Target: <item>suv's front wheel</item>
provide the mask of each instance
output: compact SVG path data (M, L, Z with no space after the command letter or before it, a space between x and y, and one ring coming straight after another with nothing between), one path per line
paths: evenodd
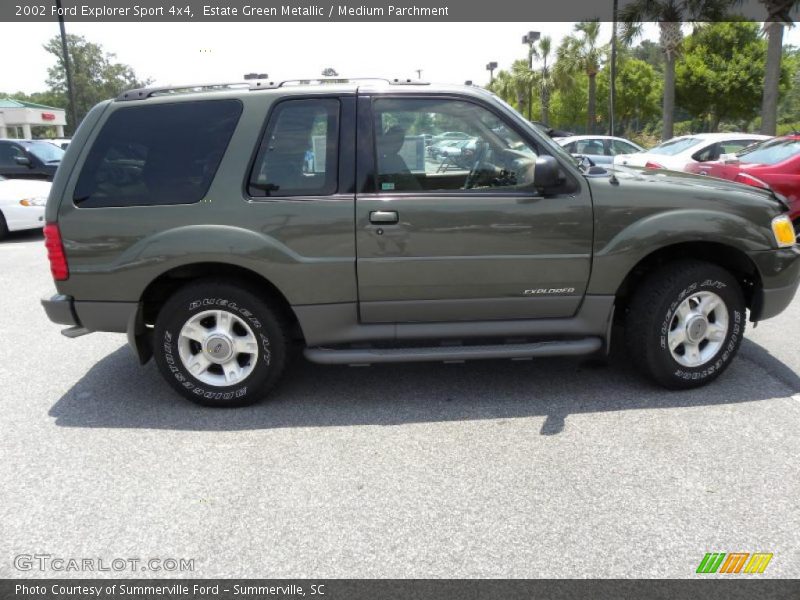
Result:
M286 357L286 340L280 320L265 302L249 289L228 283L207 283L201 282L182 288L169 299L159 312L155 327L154 355L161 373L172 386L185 397L199 404L217 407L243 406L261 400L280 376Z
M713 264L697 261L680 261L668 264L648 276L634 294L626 321L626 338L632 360L639 368L663 386L674 389L684 389L700 386L716 378L727 368L740 347L744 334L746 318L744 297L738 281L727 271Z

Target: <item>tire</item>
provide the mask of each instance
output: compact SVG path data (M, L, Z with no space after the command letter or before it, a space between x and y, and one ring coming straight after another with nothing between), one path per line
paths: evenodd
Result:
M233 407L249 405L261 401L279 378L286 363L287 343L282 322L268 304L254 290L232 283L197 282L180 289L164 304L157 317L154 335L154 355L159 369L169 384L186 398L200 405L214 407Z
M648 276L636 291L630 304L626 322L626 340L630 357L638 369L664 387L671 389L688 389L698 387L715 379L727 368L739 349L744 335L746 320L746 306L741 288L737 280L726 270L713 264L691 260L686 260L668 264Z
M9 232L6 221L1 211L0 214L0 240L4 240L7 237Z

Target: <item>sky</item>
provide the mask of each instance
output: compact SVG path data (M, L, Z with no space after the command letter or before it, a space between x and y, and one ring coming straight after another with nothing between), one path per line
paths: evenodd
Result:
M464 83L467 79L482 85L490 81L486 63L496 60L501 68L508 68L514 59L527 57L527 50L520 40L527 31L539 31L553 39L555 45L572 30L572 23L270 23L66 23L67 32L82 35L117 56L117 61L131 65L140 78L152 78L157 85L238 81L248 72L266 73L274 80L317 77L325 67L333 67L342 76L415 77L417 68L422 70L422 79L440 83ZM55 59L41 48L44 43L59 33L57 22L49 23L0 23L0 56L13 58L3 60L0 70L0 91L29 93L46 90L47 69ZM800 28L795 27L785 34L785 43L800 44ZM611 37L611 24L603 23L600 38L606 43ZM645 38L657 40L657 28L651 25L645 29Z

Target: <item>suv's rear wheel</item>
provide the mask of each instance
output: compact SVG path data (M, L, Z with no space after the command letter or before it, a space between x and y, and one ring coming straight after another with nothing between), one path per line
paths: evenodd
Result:
M631 358L641 370L663 386L675 389L684 389L700 386L716 378L727 368L741 345L745 327L745 302L739 283L729 272L715 265L698 261L681 261L666 265L646 278L634 294L626 322L626 337Z
M9 232L6 221L1 211L0 214L0 240L5 239L8 235Z
M217 407L241 406L262 400L280 376L286 357L286 340L280 320L267 304L252 291L230 283L196 283L181 289L167 301L160 311L156 322L154 352L157 364L162 374L173 387L187 398L199 404Z

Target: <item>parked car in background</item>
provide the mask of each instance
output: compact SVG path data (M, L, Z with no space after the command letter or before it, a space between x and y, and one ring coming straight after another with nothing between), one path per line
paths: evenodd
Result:
M453 131L448 132L444 132L433 136L431 141L434 144L448 140L465 140L470 138L469 134L463 132Z
M553 128L539 121L530 121L536 128L543 132L550 137L554 139L568 137L576 135L572 132Z
M439 153L438 157L445 160L452 166L468 169L472 166L475 160L477 149L477 140L473 138L465 140L459 140L442 148Z
M64 154L64 150L46 141L34 140L0 139L0 175L9 178L39 179L51 181L52 180Z
M9 231L42 228L44 224L44 210L51 185L49 182L14 179L7 179L0 176L0 239L5 238Z
M451 149L459 147L468 141L468 137L463 139L446 139L437 141L428 147L428 154L432 157L438 159L446 154L451 155L452 153Z
M683 170L688 163L717 160L723 154L737 153L757 141L769 139L770 136L741 133L706 133L681 136L675 137L647 151L631 154L621 154L614 157L613 164L660 169Z
M795 231L800 233L800 135L792 135L771 139L731 157L723 157L719 160L693 163L684 168L687 172L721 178L765 189L771 189L785 197L790 205L790 217L794 223Z
M612 136L588 135L580 135L561 138L554 140L569 152L574 155L587 156L594 164L611 164L615 156L619 154L630 154L646 151L642 147L626 139Z

